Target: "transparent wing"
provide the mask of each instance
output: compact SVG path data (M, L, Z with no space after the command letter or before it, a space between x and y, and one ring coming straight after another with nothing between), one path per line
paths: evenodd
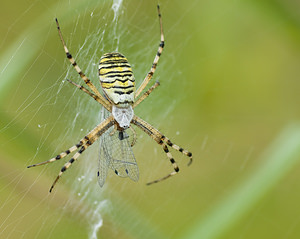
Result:
M132 180L137 181L139 177L138 167L133 153L132 150L131 143L129 139L129 136L126 131L124 132L120 132L116 131L112 136L110 136L111 141L111 145L113 145L114 146L109 148L112 150L109 151L111 160L110 161L109 168L111 168L118 176L125 177L130 177Z
M107 174L108 168L112 169L118 176L123 177L129 177L134 181L138 181L139 177L139 172L137 164L134 155L132 151L131 143L133 142L133 136L128 129L122 132L116 130L115 131L113 127L110 129L101 136L100 141L99 159L98 168L98 182L101 187L104 185ZM102 113L101 120L105 119L110 113L103 108Z

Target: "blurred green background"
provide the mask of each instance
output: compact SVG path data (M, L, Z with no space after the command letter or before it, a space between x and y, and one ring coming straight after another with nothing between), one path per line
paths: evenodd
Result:
M194 153L194 163L187 168L187 158L175 151L171 151L180 168L180 173L164 182L149 187L144 184L165 175L173 170L160 146L138 130L138 143L133 147L140 170L140 180L136 183L110 173L104 188L98 187L96 177L98 146L94 145L65 173L52 194L48 193L49 188L63 164L59 162L38 168L26 169L27 165L46 160L73 145L99 122L100 105L66 82L66 77L83 84L66 59L53 19L58 18L69 49L81 67L96 85L98 85L97 70L99 58L103 53L117 50L126 55L134 69L136 79L139 84L150 68L159 43L159 27L156 9L157 1L124 0L115 13L111 6L121 1L80 0L38 1L3 0L1 4L0 31L0 238L243 238L300 238L300 175L300 113L299 109L300 91L300 2L294 0L198 1L160 0L166 44L154 78L162 84L151 96L136 109L136 114L155 126L176 143Z

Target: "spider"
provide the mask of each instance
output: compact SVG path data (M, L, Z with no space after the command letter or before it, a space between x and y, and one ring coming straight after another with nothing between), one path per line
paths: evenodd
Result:
M28 166L29 168L54 162L63 158L75 151L78 150L68 162L64 164L49 191L50 193L59 179L66 170L78 159L80 155L100 137L101 144L98 177L98 182L102 188L106 177L106 172L108 167L114 170L117 175L125 177L129 176L134 181L138 181L138 168L131 148L135 142L135 130L129 125L134 124L148 135L162 147L167 157L173 166L174 171L163 177L148 183L148 185L162 181L178 173L179 169L172 155L169 151L169 146L189 157L189 166L192 162L192 153L174 144L165 136L155 128L145 121L135 115L133 109L149 96L152 91L159 86L159 82L155 82L148 90L141 94L151 79L155 71L162 52L164 47L164 38L160 8L158 4L157 6L160 28L160 44L151 68L139 88L135 91L135 79L130 65L125 56L118 52L106 53L100 59L98 74L99 72L100 83L104 94L102 95L88 78L82 71L70 53L63 38L57 18L55 19L59 36L65 51L67 57L77 72L91 91L81 85L69 80L69 82L90 96L104 107L108 115L104 120L93 129L75 145L51 159L46 161ZM129 137L127 133L129 129L132 130L134 136L133 142L129 144Z

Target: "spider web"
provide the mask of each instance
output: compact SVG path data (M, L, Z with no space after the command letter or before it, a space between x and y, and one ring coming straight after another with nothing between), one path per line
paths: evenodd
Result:
M189 159L170 149L180 168L180 173L167 181L146 188L145 183L166 175L173 169L160 146L136 128L139 137L133 149L140 172L139 183L117 177L110 169L103 189L99 187L97 181L99 142L90 147L64 174L50 195L48 190L62 166L70 157L48 165L27 169L27 165L49 159L73 145L100 122L102 107L91 98L68 83L65 79L84 84L67 60L58 36L54 19L58 18L68 48L85 74L99 87L97 70L100 57L104 52L119 51L127 57L132 66L138 86L150 68L159 43L159 27L155 1L67 1L60 0L24 2L4 2L2 7L7 10L1 15L0 62L0 146L1 153L0 164L0 238L230 238L299 238L299 175L299 126L289 122L299 120L299 53L299 14L293 10L300 7L291 1L279 1L275 4L235 1L160 1L166 45L153 80L160 80L161 86L135 110L136 114L156 127L177 144L193 152L195 162L189 167L185 166Z
M20 80L13 92L9 104L3 108L3 113L12 114L11 119L2 125L1 134L7 132L11 136L1 145L4 147L21 139L23 134L29 129L37 133L39 137L36 144L34 156L29 156L20 169L14 170L8 169L9 173L2 176L4 178L14 177L10 182L13 186L13 190L3 202L1 210L12 209L3 220L1 224L1 237L6 238L14 237L23 238L31 237L31 228L18 229L19 233L13 232L17 228L21 228L27 218L34 218L34 224L42 222L34 234L35 238L53 238L65 216L78 214L89 220L85 224L88 229L89 238L97 238L97 233L103 222L101 214L110 203L103 196L96 182L95 164L97 166L97 146L92 150L85 153L86 162L80 163L80 168L73 174L78 176L67 175L62 182L70 185L73 189L59 195L54 192L54 198L63 198L58 207L60 212L56 212L56 221L52 221L48 215L51 206L46 207L38 217L33 216L39 205L44 203L52 204L56 200L46 195L49 186L48 182L43 183L38 190L42 195L39 204L29 210L18 219L14 219L20 207L23 207L32 187L36 186L45 173L51 180L62 166L60 165L47 165L47 167L40 167L36 172L36 179L33 178L31 187L23 189L20 197L13 207L13 199L18 197L14 195L28 171L21 170L25 166L38 161L45 156L50 157L75 143L95 125L99 123L101 107L77 90L69 86L65 79L71 79L82 84L81 80L73 68L65 60L62 47L58 41L57 32L51 36L56 27L47 20L49 26L41 47L34 47L33 52L27 52L25 48L34 46L36 31L40 29L39 21L32 26L28 26L28 32L34 32L30 35L22 34L12 49L13 55L4 57L7 61L2 69L2 78L9 74L10 66L14 64L14 59L23 54L26 61L31 62L22 73ZM126 8L121 0L111 1L106 1L99 5L91 3L83 10L79 11L80 4L77 3L77 14L66 13L68 17L62 18L59 9L63 2L58 2L54 7L48 6L47 9L49 18L58 17L64 37L71 52L84 72L93 80L98 79L97 72L99 58L104 52L115 51L119 50L121 38L127 38L126 49L137 49L141 46L145 47L130 57L133 62L148 61L148 65L132 65L140 74L139 78L142 78L150 67L159 42L159 34L155 39L152 34L159 31L157 14L153 5L152 16L144 16L146 22L152 21L156 24L147 25L147 30L133 22L133 17L140 8L139 4L129 13L123 13ZM24 18L35 9L45 4L37 3L24 9L21 16L11 23L2 42L4 44L9 35L16 32L10 30ZM43 64L47 65L36 78L40 79L31 83L27 78ZM25 93L26 97L20 100L17 96L24 86L30 91ZM47 45L53 41L58 49L53 55ZM24 123L23 129L11 134L10 129ZM147 44L140 38L138 33L143 34L148 33L149 40ZM56 80L49 82L49 76L52 72L56 72ZM2 88L9 87L10 82L2 81ZM45 21L45 16L40 16L41 21ZM144 54L151 49L152 54ZM93 159L93 163L88 162L89 158ZM128 22L123 24L120 20ZM11 106L17 104L17 108ZM95 105L88 108L87 105ZM45 112L49 112L45 118ZM47 226L51 224L51 229Z

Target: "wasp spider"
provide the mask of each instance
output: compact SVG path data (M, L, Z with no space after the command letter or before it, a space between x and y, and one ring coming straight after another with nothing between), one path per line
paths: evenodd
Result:
M160 25L160 42L159 47L151 68L139 88L135 91L135 81L131 67L126 58L121 54L117 52L107 53L101 57L99 65L99 71L100 83L105 95L101 95L97 89L80 68L70 53L63 39L58 21L56 18L57 29L67 57L75 69L91 91L83 86L79 85L69 79L68 81L72 84L95 99L99 103L102 105L109 114L104 120L79 141L79 143L71 147L50 160L28 166L28 168L54 162L63 158L74 151L78 150L70 160L64 164L55 180L50 188L50 192L64 172L78 159L80 155L100 137L101 146L98 179L100 186L104 184L107 172L107 167L113 169L117 175L124 177L130 177L133 181L138 181L138 168L131 149L135 140L130 144L128 134L129 130L136 134L129 124L134 124L147 134L161 146L173 166L174 171L163 177L148 183L148 185L162 181L178 173L179 169L172 155L169 151L169 146L189 157L190 160L188 166L192 161L192 154L186 150L174 144L165 136L155 128L134 114L133 109L146 99L155 88L159 86L159 81L153 85L145 92L141 94L151 79L154 73L164 47L164 36L162 26L162 22L159 5L157 6Z

